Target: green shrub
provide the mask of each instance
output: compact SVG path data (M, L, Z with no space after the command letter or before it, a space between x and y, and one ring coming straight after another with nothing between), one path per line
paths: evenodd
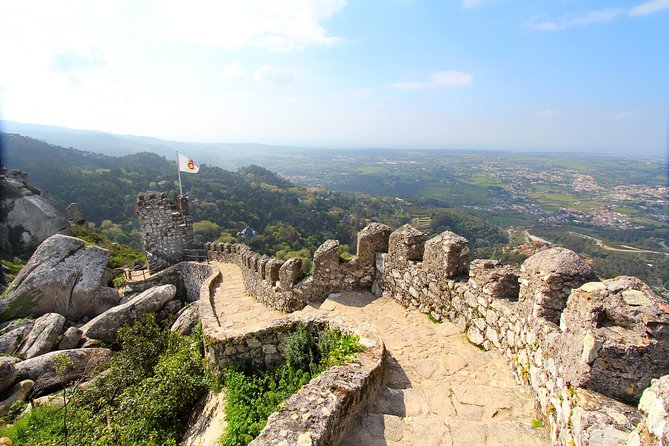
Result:
M2 415L2 419L5 423L10 424L14 423L22 413L28 405L27 401L15 401L6 413Z
M113 279L113 282L114 288L118 289L122 289L123 288L127 285L127 281L126 280L125 275L119 275Z
M359 336L341 334L343 333L337 328L326 331L319 340L319 348L321 355L321 360L320 369L324 370L332 366L344 364L350 360L356 353L364 350L364 348L359 342Z
M318 363L319 357L318 347L309 331L305 326L301 324L297 326L297 330L287 338L284 353L286 362L288 366L295 370L309 370L314 368L314 365Z
M232 367L224 370L224 379L227 390L227 403L225 411L227 426L224 434L220 441L221 446L244 446L253 440L264 428L268 417L279 408L281 404L319 373L333 365L340 365L351 359L354 354L364 348L359 344L357 336L343 335L339 329L326 330L317 341L304 325L298 325L296 329L286 340L284 364L274 370L259 372L244 371L244 367Z
M70 401L65 408L44 407L36 408L9 428L0 432L0 436L9 436L15 446L44 446L68 444L79 445L130 445L145 446L176 445L181 437L185 421L193 405L207 389L201 352L197 339L180 335L158 325L152 315L147 315L131 326L119 330L119 341L122 349L114 354L109 371L95 379L93 383L85 388L77 387L69 390Z

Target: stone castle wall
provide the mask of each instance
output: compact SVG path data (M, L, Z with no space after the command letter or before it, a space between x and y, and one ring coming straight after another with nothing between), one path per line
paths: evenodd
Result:
M133 280L128 286L126 292L133 293L139 293L159 285L173 284L177 289L176 297L186 302L195 302L199 300L201 287L206 280L217 268L203 263L185 261L169 267L143 280Z
M456 324L472 343L486 350L495 350L506 357L517 380L531 388L537 410L550 428L553 442L563 445L669 445L668 407L669 339L669 305L646 285L633 277L620 277L600 282L586 263L571 251L561 248L547 250L528 259L519 270L492 260L469 261L469 244L467 240L448 231L428 240L425 234L407 225L391 233L387 226L376 224L361 231L358 240L358 257L346 263L339 263L337 241L326 241L314 255L314 275L299 282L299 259L284 262L254 253L243 244L207 244L210 258L239 264L242 269L247 290L271 307L285 311L293 311L304 307L308 302L322 300L331 292L353 289L369 289L378 295L387 294L405 306Z
M371 289L378 273L375 265L376 251L387 249L387 240L391 231L389 227L379 224L374 224L359 233L357 243L359 256L347 262L340 261L339 252L339 241L328 240L315 252L313 261L314 267L312 275L301 279L302 264L300 259L295 258L285 261L258 254L244 244L216 243L205 244L209 259L235 263L241 267L246 289L262 302L271 308L286 312L292 312L303 308L310 302L324 300L330 293L338 291Z
M145 195L139 195L137 202L137 213L142 232L148 264L151 271L161 270L186 259L185 251L194 246L192 219L189 213L187 197L175 194L173 201L168 199L164 192L159 197L155 194Z

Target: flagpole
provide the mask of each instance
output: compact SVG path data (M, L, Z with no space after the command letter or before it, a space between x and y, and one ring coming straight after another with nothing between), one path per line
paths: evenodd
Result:
M179 185L180 191L180 195L184 196L183 195L183 193L181 179L180 172L179 157L179 153L180 152L176 151L177 155L177 166Z

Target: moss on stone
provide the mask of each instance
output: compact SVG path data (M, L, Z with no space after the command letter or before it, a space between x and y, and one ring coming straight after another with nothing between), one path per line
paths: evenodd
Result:
M0 320L4 321L27 316L44 295L42 291L38 289L33 289L15 297L10 301L5 297L0 303L5 305L0 312Z

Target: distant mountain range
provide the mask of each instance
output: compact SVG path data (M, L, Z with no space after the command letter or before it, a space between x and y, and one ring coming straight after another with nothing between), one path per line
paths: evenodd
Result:
M232 170L252 163L265 154L275 154L279 151L301 150L302 148L283 146L275 146L251 143L202 143L171 141L152 137L115 134L97 131L73 129L62 127L22 123L2 120L0 124L0 131L18 134L47 142L58 146L94 152L112 156L121 156L143 152L152 152L170 159L176 159L175 152L179 151L187 154L201 164L207 164Z

